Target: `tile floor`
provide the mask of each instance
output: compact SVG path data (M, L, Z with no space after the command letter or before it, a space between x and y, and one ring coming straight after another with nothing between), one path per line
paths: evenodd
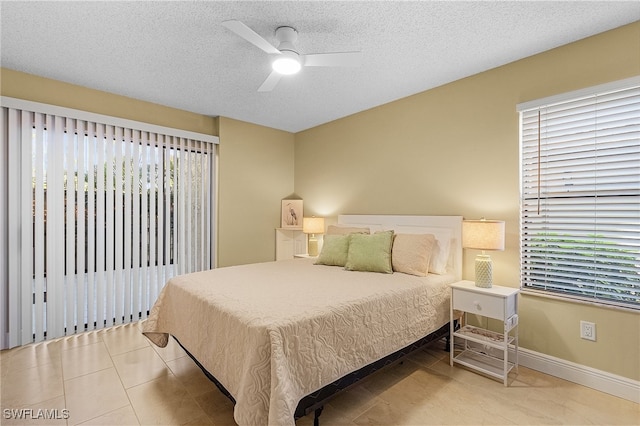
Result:
M140 333L140 322L0 352L2 425L24 424L111 425L159 424L164 425L233 425L233 405L218 390L173 340L165 349L154 346ZM512 373L510 387L506 388L500 383L459 367L450 367L441 341L431 347L412 355L404 362L369 377L328 403L320 419L321 425L328 425L525 424L640 424L640 408L637 404L522 367L516 375ZM11 409L32 409L32 417L43 416L43 412L59 419L47 420L35 418L19 420L10 418ZM299 426L313 425L312 415L296 421Z

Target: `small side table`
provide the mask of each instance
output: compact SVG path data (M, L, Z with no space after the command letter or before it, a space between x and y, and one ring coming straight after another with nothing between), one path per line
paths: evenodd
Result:
M450 322L450 365L457 363L503 381L506 387L508 374L513 368L518 368L518 297L519 289L515 288L496 286L489 288L476 287L473 281L461 281L451 285L452 292L451 297ZM467 313L474 314L503 321L504 326L502 334L479 327L469 325L465 322ZM454 330L454 310L463 311L463 323L458 330ZM462 351L456 354L454 347L456 339L463 341L464 346ZM509 345L513 345L515 353L514 359L509 361ZM491 349L502 351L501 357L491 353Z

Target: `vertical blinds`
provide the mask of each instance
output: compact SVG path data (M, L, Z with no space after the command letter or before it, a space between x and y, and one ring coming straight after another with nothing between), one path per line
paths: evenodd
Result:
M636 309L640 309L640 85L564 101L521 111L521 278L523 287Z
M17 203L9 212L10 230L15 224L15 241L9 237L9 275L10 345L22 344L138 320L145 317L167 279L175 275L211 268L212 254L213 189L215 145L209 142L113 125L12 108L3 108L3 121L7 130L9 170L9 203Z

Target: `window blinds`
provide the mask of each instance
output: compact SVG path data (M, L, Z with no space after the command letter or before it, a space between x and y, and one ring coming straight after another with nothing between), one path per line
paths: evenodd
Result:
M215 144L197 139L13 108L3 108L3 119L7 132L9 169L9 260L8 264L9 290L10 346L27 343L138 320L146 317L164 284L171 276L211 268L214 203Z
M630 87L558 102L521 111L521 279L524 288L553 292L573 297L636 309L640 308L640 86L636 84Z

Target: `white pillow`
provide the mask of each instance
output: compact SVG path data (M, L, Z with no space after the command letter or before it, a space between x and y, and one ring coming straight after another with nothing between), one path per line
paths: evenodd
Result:
M439 274L447 274L447 267L449 259L450 245L451 241L450 234L443 238L439 238L436 234L436 241L433 247L432 257L431 258L429 270L430 273Z

